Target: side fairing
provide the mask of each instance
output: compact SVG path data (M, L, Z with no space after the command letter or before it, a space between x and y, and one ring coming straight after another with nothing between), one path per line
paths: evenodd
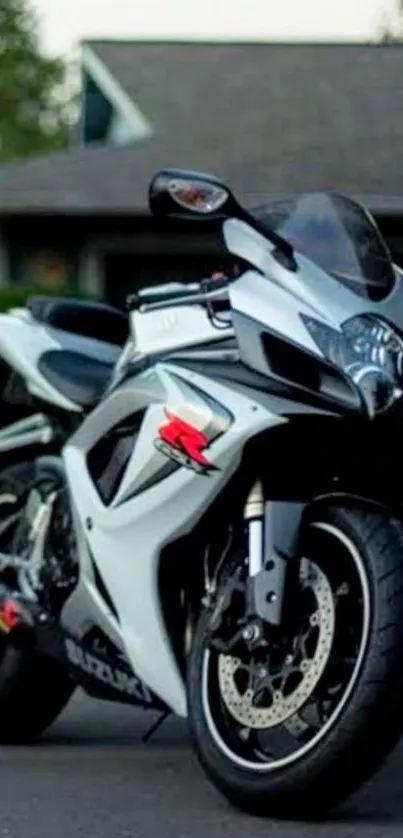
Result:
M181 676L172 653L158 598L157 578L160 555L164 546L190 531L223 488L238 467L245 442L260 431L285 421L282 417L232 389L230 383L223 385L174 364L160 363L156 367L125 383L107 397L87 419L66 446L63 453L79 539L81 570L80 582L63 609L62 621L67 629L81 639L91 625L100 625L121 648L139 679L179 715L186 715L185 694ZM95 582L94 566L108 592L109 604L101 596ZM109 467L109 480L104 473Z

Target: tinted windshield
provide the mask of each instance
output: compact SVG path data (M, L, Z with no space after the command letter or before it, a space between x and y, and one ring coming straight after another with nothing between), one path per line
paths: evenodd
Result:
M258 213L260 219L266 221L269 226L292 244L295 249L306 256L360 296L372 300L380 300L389 294L395 281L394 272L389 251L371 215L357 203L341 195L328 193L310 193L268 205Z

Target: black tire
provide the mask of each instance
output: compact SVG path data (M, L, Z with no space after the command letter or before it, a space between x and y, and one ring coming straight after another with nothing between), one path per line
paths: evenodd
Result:
M55 661L39 656L34 650L17 648L6 635L0 635L0 744L19 744L36 739L57 717L62 711L75 691L76 685L65 668ZM34 483L36 475L35 463L24 462L9 468L0 473L0 528L5 516L9 514L23 502L29 488ZM7 552L7 532L0 539L0 550Z
M205 659L207 615L205 611L200 615L188 669L188 710L191 735L200 763L215 786L235 805L252 814L290 819L321 816L352 793L373 774L398 741L403 727L403 529L401 523L380 513L356 508L334 506L317 511L316 521L326 522L346 535L358 550L367 577L370 609L366 645L349 698L332 725L312 749L289 764L264 773L247 769L232 759L219 744L207 721L202 693L203 663Z

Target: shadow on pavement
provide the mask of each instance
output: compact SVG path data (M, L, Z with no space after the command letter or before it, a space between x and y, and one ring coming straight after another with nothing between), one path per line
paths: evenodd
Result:
M100 754L104 750L115 753L113 759L131 760L135 763L147 763L146 775L142 777L142 787L147 776L152 777L154 771L158 772L160 766L169 763L174 773L187 775L197 799L197 789L200 782L200 798L206 794L206 781L191 756L186 722L174 717L168 718L147 745L142 742L142 737L157 718L157 714L123 706L90 701L78 693L63 715L33 748L37 754L51 753L61 748L72 759L73 753L85 755L86 750ZM301 824L301 831L316 836L339 835L343 838L354 833L365 833L366 838L385 836L394 823L399 830L403 821L403 744L400 744L379 773L353 797L324 820ZM240 826L245 816L228 807L219 795L207 793L221 813L224 807ZM268 826L266 821L247 817L247 822L253 825L253 835L260 833L260 824ZM296 828L296 823L277 823L277 828L284 834Z

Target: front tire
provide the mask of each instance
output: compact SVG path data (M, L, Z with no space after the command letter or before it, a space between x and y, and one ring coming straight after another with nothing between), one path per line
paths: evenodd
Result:
M324 621L321 650L308 652L312 674L312 692L303 704L301 682L287 697L277 690L277 697L264 716L261 705L253 717L255 728L249 731L245 713L251 711L231 676L231 666L223 669L222 656L207 646L207 632L210 613L206 608L200 616L188 666L188 709L191 734L200 763L216 787L235 805L252 814L288 818L317 816L324 813L352 793L372 775L397 742L403 728L403 528L399 522L379 513L355 508L335 506L318 510L303 533L303 556L312 561L322 585L323 607L314 612ZM312 722L315 701L328 708L319 725ZM341 580L341 569L348 566L349 553L353 572L347 582ZM257 735L269 736L270 747L257 746ZM264 725L264 718L268 726L266 730L255 730ZM333 606L329 599L329 589L333 597ZM329 644L329 631L334 631ZM228 695L223 692L227 683Z

